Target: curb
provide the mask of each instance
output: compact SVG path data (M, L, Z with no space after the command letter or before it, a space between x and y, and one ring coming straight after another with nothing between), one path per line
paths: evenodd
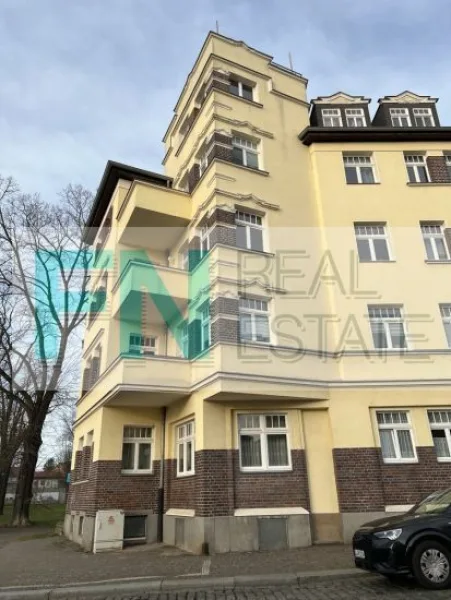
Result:
M0 588L0 600L45 600L72 599L99 598L108 596L133 595L164 592L171 590L198 590L210 588L216 591L223 591L246 587L261 587L287 585L300 585L314 579L334 577L338 579L346 578L365 577L368 573L354 569L337 570L309 571L297 573L263 575L217 576L189 577L171 578L159 577L139 578L139 580L117 580L113 582L72 584L63 586L25 587L11 587Z

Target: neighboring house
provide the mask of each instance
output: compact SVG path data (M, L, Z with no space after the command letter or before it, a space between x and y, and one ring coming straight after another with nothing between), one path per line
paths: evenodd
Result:
M33 483L33 502L45 504L50 503L58 503L63 504L66 502L67 486L65 475L57 469L53 471L36 471ZM8 485L6 497L6 502L11 503L14 499L15 492L17 481L17 473L14 472L8 481Z
M210 32L183 88L165 136L165 176L109 161L95 199L85 237L96 251L92 282L93 297L84 342L82 393L77 408L72 480L65 524L65 534L89 549L110 527L118 548L126 540L163 540L190 550L217 552L304 546L314 542L349 541L356 526L371 518L402 510L436 488L451 485L451 127L441 127L434 98L407 92L382 98L371 120L368 98L340 93L307 101L306 78L273 62L271 57L240 42Z

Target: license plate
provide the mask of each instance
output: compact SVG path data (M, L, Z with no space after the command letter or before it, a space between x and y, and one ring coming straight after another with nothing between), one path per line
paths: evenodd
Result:
M356 558L363 559L365 558L365 552L362 550L358 549L354 549L354 554Z

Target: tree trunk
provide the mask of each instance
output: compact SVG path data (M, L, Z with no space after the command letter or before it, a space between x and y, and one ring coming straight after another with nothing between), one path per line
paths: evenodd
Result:
M39 428L35 427L34 430L26 434L23 445L23 455L19 471L16 491L13 509L12 522L12 526L30 526L30 507L33 495L33 483L39 450L42 443L41 433L42 427Z
M9 464L5 464L0 466L0 515L3 515L4 513L5 498L6 494L9 477L11 472L12 460Z

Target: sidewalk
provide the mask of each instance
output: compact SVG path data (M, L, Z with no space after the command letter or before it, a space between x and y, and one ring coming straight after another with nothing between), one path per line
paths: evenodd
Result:
M310 548L272 552L238 553L215 555L208 557L189 554L174 548L159 545L133 547L117 553L89 554L80 551L78 547L60 537L41 537L37 539L28 539L32 536L46 535L46 531L27 530L15 531L0 528L0 588L20 586L46 587L136 578L151 578L170 579L178 577L202 577L269 576L288 573L295 574L320 571L343 570L352 570L354 566L350 547L341 545L315 546Z

